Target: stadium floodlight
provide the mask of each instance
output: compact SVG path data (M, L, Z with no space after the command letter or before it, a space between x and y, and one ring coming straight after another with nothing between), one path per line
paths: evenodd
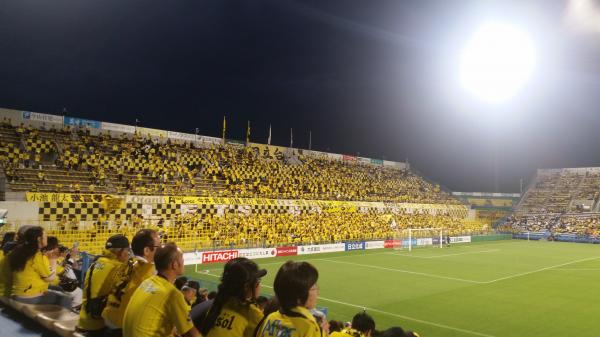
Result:
M459 65L459 80L462 87L482 101L489 103L500 103L505 101L517 94L532 76L536 63L536 51L533 41L529 35L515 26L504 23L488 23L480 28L468 41L460 56Z

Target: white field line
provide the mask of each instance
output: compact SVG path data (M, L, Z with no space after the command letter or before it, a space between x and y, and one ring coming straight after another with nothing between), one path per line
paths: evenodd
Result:
M428 259L440 258L453 256L457 256L471 254L487 253L500 251L500 249L490 249L492 250L488 250L476 251L459 253L451 254L438 255L428 256L421 256L404 254L392 253L388 253L386 254L393 255L404 256L413 258Z
M476 284L482 284L486 283L486 282L457 278L438 275L418 272L400 269L389 268L371 265L361 264L350 262L346 262L329 259L315 259L313 260L326 261L334 263L353 265L362 267L382 270L389 271L418 275L423 276L434 278L457 281Z
M486 334L442 324L419 319L407 316L384 311L377 309L354 304L340 301L319 296L318 299L347 306L366 310L402 319L436 327L460 332L475 336L488 337L495 337L491 335ZM265 284L261 284L262 287L273 289L273 287ZM208 273L204 274L215 277L220 277L220 276Z
M506 280L519 277L528 275L540 272L565 266L582 262L600 259L600 256L596 256L598 257L593 257L576 260L569 262L564 263L543 268L537 269L532 271L521 273L516 274L500 278L489 281L482 283L488 284Z

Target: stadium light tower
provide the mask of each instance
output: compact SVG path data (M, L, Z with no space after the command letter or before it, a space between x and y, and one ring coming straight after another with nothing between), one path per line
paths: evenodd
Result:
M535 46L530 36L519 28L510 24L493 22L483 25L471 36L459 57L459 81L462 88L482 101L489 103L501 103L515 96L531 77L535 69L537 58Z

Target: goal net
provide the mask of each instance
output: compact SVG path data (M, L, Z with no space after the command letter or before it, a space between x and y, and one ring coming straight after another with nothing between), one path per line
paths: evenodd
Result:
M411 251L416 248L424 248L429 247L438 248L442 248L445 243L445 238L443 228L409 228L407 229L400 229L396 231L396 240L397 244L394 245L394 249L399 250L406 250Z

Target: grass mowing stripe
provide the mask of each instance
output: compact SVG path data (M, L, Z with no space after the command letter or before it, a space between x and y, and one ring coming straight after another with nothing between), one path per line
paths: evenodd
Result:
M484 284L488 282L485 282L472 280L457 278L438 275L418 272L400 269L389 268L371 265L361 264L350 262L346 262L329 259L312 259L314 260L325 261L335 263L352 265L362 267L382 270L410 274L423 276L432 278L436 278L463 282L475 284Z
M423 320L403 315L388 312L377 309L340 301L319 296L317 300L323 300L329 302L371 311L390 316L423 324L434 326L440 328L446 329L469 334L470 335L484 337L495 337L491 335L478 332L455 327L447 325ZM215 274L207 273L202 273L205 275L220 278L220 276ZM273 289L273 286L266 285L261 283L262 287Z
M573 261L556 265L543 268L527 272L512 275L485 282L481 282L481 283L488 284L506 280L519 277L528 275L556 268L569 265L583 262L588 261L595 260L600 258L600 256L595 257L587 258L586 258Z
M404 254L394 253L387 253L385 254L391 255L395 255L409 257L413 258L430 259L448 257L453 256L457 256L471 254L487 253L501 251L498 249L490 249L492 250L488 250L469 252L450 254L439 255L427 256L420 256Z

